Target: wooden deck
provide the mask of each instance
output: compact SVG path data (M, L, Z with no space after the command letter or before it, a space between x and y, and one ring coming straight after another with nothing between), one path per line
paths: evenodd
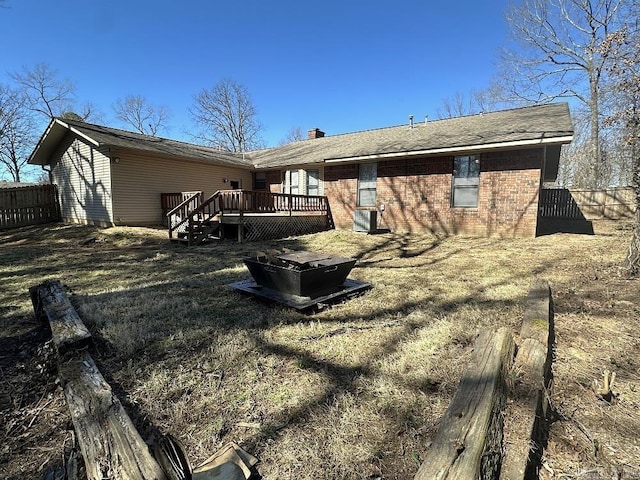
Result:
M205 200L201 192L162 193L162 205L164 210L172 206L166 213L170 239L196 245L208 240L236 237L238 241L270 239L317 232L335 228L328 201L325 196L312 196L238 190L218 191Z

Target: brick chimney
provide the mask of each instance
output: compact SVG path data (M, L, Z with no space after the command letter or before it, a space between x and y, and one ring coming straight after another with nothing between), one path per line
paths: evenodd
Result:
M308 139L312 139L321 138L325 136L325 132L322 131L318 128L313 128L315 129L308 130Z

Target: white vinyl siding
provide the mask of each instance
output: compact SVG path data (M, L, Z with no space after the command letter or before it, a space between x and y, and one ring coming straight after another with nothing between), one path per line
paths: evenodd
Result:
M93 146L79 139L70 138L62 143L55 155L58 160L53 167L52 171L54 183L58 184L62 217L67 221L105 225L113 225L113 218L110 169L110 160L106 154Z
M118 164L112 164L114 219L116 224L137 225L152 225L161 223L162 217L160 194L165 193L188 191L203 191L206 199L216 191L230 189L230 183L225 183L224 179L240 180L241 185L252 185L251 171L236 168L186 160L161 158L139 154L139 152L116 152L120 159Z

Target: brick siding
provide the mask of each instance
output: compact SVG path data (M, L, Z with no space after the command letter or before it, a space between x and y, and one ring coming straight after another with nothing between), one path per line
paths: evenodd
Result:
M388 228L394 231L426 231L449 234L463 234L487 236L535 236L537 211L543 156L543 148L485 153L480 156L480 178L478 208L451 208L451 197L453 157L447 156L416 159L404 159L378 162L378 176L376 188L379 228ZM324 170L325 194L329 199L335 223L338 228L350 229L353 225L353 213L356 208L358 165L328 165Z

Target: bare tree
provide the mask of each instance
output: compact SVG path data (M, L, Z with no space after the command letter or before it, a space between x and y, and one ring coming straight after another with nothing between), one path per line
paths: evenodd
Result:
M29 110L25 108L26 100L19 91L0 85L0 163L11 176L12 180L16 182L21 182L21 174L27 165L27 161L35 140L33 135L34 129L34 122Z
M640 275L640 30L632 28L639 26L632 24L612 34L608 37L602 48L614 55L617 61L609 67L612 90L616 93L616 106L611 114L605 119L605 124L612 125L618 125L622 134L623 144L627 147L632 173L631 185L634 191L636 211L636 220L633 234L627 257L627 267L632 275ZM640 5L640 1L632 1L633 11L637 12Z
M290 129L284 138L279 142L279 146L281 146L295 142L303 140L306 138L303 132L301 127L297 126Z
M442 99L442 105L436 109L436 114L440 119L471 115L493 110L501 103L491 88L484 90L472 90L468 96L460 92L456 92L453 96Z
M516 43L515 48L504 53L506 71L502 75L504 88L509 95L510 100L528 104L535 103L545 103L562 98L576 98L588 113L592 186L603 186L603 159L600 148L602 87L606 69L614 60L612 51L600 48L610 32L617 30L625 20L621 10L622 0L525 0L508 10L507 19Z
M257 117L257 111L246 86L226 77L210 89L204 89L194 97L194 104L190 111L194 120L201 128L201 132L193 137L207 144L217 146L222 149L233 152L241 152L262 147L263 143L260 137L262 126Z
M113 106L113 109L117 118L129 126L133 127L138 133L155 136L159 133L167 129L167 121L169 117L169 110L164 106L151 104L143 95L128 95L123 99L118 99Z
M26 107L44 116L49 119L60 115L66 112L73 111L75 88L72 82L68 79L58 77L58 72L46 63L41 63L36 65L31 69L24 68L21 72L13 74L12 77L18 87L24 94L27 100Z

